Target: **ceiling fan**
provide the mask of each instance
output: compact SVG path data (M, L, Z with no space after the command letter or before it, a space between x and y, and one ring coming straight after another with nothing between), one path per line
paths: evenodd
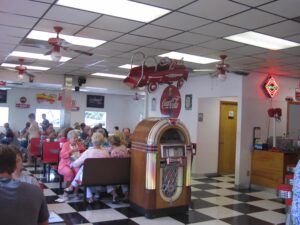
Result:
M82 54L89 56L91 56L94 54L89 52L71 48L72 44L63 39L59 37L59 35L63 29L63 27L59 26L54 26L54 30L56 34L56 37L49 38L47 42L51 46L51 50L50 50L43 55L51 55L52 60L58 62L61 58L62 57L61 53L61 49L63 49L65 51L72 51L77 53ZM42 44L28 43L24 42L23 44L26 46L42 48L48 48L48 46L40 45Z
M216 71L210 75L212 76L210 77L217 77L221 80L225 80L227 77L227 73L230 72L239 75L245 76L249 75L249 72L243 71L237 71L239 70L231 71L229 69L229 64L225 63L225 59L227 58L227 55L220 55L221 62L216 65Z
M29 77L29 82L31 82L31 84L34 80L35 75L29 72L28 71L26 66L24 66L24 60L23 58L19 58L19 65L17 65L14 69L6 68L9 70L16 71L18 73L18 77L19 79L23 79L25 74L26 75Z

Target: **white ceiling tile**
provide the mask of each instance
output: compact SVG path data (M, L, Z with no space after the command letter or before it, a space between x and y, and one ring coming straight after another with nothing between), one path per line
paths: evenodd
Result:
M167 0L133 0L133 1L147 4L155 6L169 9L173 9L173 10L183 6L189 3L195 1L193 0L171 0L173 1Z
M116 32L114 31L102 30L88 27L82 30L74 36L86 37L89 38L93 38L108 41L114 39L122 35L122 33Z
M127 34L113 41L123 43L125 43L129 44L142 46L145 45L150 44L157 41L157 39L150 38L137 36L135 35L134 35Z
M23 38L26 34L28 31L29 33L29 29L23 28L19 28L6 26L0 25L0 31L1 35L3 35L15 37L19 37Z
M205 42L211 40L215 39L215 38L198 34L185 32L185 33L180 34L172 37L166 40L168 40L183 43L185 43L194 45Z
M173 12L159 19L154 21L153 24L159 25L172 28L183 30L189 30L209 23L212 21L193 16L177 12Z
M30 28L34 27L32 26L39 20L36 18L26 16L14 15L6 13L1 13L0 11L0 24L2 25L18 27Z
M132 34L138 35L145 36L153 38L164 39L177 34L182 32L180 31L168 28L157 26L149 24L150 25L146 25L136 30L131 33Z
M137 49L131 52L142 52L146 55L144 56L154 56L158 55L169 52L166 50L159 49L153 48L142 47L142 48ZM149 60L151 60L150 58Z
M127 44L120 43L114 42L108 42L104 44L101 47L105 49L118 51L123 52L131 51L131 50L139 48L139 46Z
M169 41L160 41L158 42L157 42L147 46L148 47L156 48L158 49L171 50L175 50L189 46L186 44L180 43Z
M33 28L36 30L48 32L55 32L54 30L54 26L59 26L63 27L63 29L61 33L64 34L69 35L73 35L84 27L67 23L66 23L55 21L43 19Z
M204 55L210 54L215 52L217 51L213 49L209 49L196 46L193 46L189 47L180 49L180 52L190 54L201 56L206 56Z
M14 50L17 51L27 52L38 53L43 54L47 52L48 50L46 49L35 47L19 46ZM49 45L49 49L50 51L50 47Z
M238 57L240 58L228 59L227 61L228 63L232 63L230 62L237 64L247 64L245 65L253 63L260 62L260 59L255 58L251 57Z
M233 2L227 1L221 0L223 1L217 0L201 0L187 6L179 10L181 11L190 14L198 16L200 16L203 18L214 20L219 20L226 17L230 16L248 9L250 8Z
M265 26L282 21L285 19L281 17L280 17L254 9L242 13L231 17L230 17L221 21L225 23L247 29L254 29Z
M1 0L1 11L8 12L13 14L24 15L34 17L39 17L43 15L50 6L49 4L31 1L25 0L12 1L10 0Z
M18 44L22 39L21 37L15 37L6 35L0 34L0 43L14 44Z
M287 37L285 39L299 43L300 43L300 34L296 35L295 35Z
M119 18L110 16L104 15L88 26L92 27L109 30L121 32L129 32L143 25L144 23Z
M300 30L300 23L295 22L290 20L286 20L288 21L285 21L272 25L256 30L258 32L272 36L279 37L283 37L299 34Z
M258 58L267 59L267 58L278 59L289 57L291 57L287 54L279 51L274 51L270 50L265 53L262 53L254 55L254 57Z
M100 16L101 14L94 13L86 11L65 7L54 5L47 13L43 18L47 19L64 22L67 23L82 25L87 25Z
M278 61L280 61L287 64L295 64L300 65L300 57L292 56L294 57L283 58Z
M244 32L246 30L244 29L243 29L220 23L216 22L215 22L195 29L190 32L193 32L203 34L215 37L223 37L235 34Z
M205 55L207 57L211 58L220 59L220 55L227 55L226 61L228 60L232 60L234 59L243 57L242 55L234 53L227 51L217 51L219 52L215 52L211 54Z
M298 17L299 15L300 8L300 4L299 0L279 0L260 7L258 7L264 10L268 11L275 14L289 18Z
M252 46L242 46L244 47L240 47L228 50L230 52L231 52L243 55L250 55L257 54L265 52L267 52L267 50L265 49Z
M267 4L266 3L274 1L275 0L250 0L252 1L246 0L232 0L235 2L244 4L254 7L256 7L263 4Z
M121 53L122 52L118 51L109 49L102 48L101 46L97 48L92 50L92 52L96 55L100 56L101 57L109 57L117 55Z
M294 55L296 55L300 56L300 47L293 47L295 48L291 48L282 50L282 52Z
M214 49L219 50L225 50L242 46L244 45L236 42L219 39L217 40L214 40L207 42L201 44L200 46L202 47Z

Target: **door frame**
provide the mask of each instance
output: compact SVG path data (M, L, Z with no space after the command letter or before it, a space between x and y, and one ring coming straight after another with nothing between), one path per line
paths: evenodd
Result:
M220 142L221 128L220 130L221 126L221 106L222 104L227 105L233 105L237 106L237 115L238 113L238 102L232 101L226 101L222 100L224 101L220 101L219 108L219 128L218 145L218 154L217 171L218 176L220 173L219 167L220 157ZM236 146L237 141L237 139L236 137L235 144ZM236 162L235 164L235 169L234 174L236 170ZM236 160L236 153L235 155L235 162ZM235 148L235 154L236 152L236 147ZM237 121L237 126L238 124L238 119ZM236 126L236 130L237 132L237 128Z

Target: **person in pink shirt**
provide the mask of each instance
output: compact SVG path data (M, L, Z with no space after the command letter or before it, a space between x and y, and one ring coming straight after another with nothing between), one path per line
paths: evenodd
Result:
M70 167L71 162L75 161L76 159L80 157L80 153L84 151L85 151L85 149L83 145L79 142L78 137L78 132L75 130L70 130L67 135L68 141L64 143L62 149L60 153L60 159L58 169L59 174L63 175L64 177L64 181L66 182L66 186L68 187L75 176L79 168L75 167Z
M130 156L126 147L122 142L120 137L116 135L112 135L114 136L109 137L109 142L111 146L111 157L114 158L123 158L130 157ZM110 185L108 185L107 188L107 193L110 193L112 196L113 197L112 202L114 203L118 203L118 196L115 189L116 189L116 186ZM121 185L123 193L124 193L124 197L123 201L126 202L128 202L128 185Z

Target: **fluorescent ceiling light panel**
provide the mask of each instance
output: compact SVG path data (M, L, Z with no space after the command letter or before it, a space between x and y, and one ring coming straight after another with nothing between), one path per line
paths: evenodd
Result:
M242 43L259 47L272 50L278 50L283 49L300 46L300 44L298 43L293 42L263 34L257 33L258 32L248 31L250 32L246 32L230 36L223 38L225 39Z
M38 70L45 71L51 69L48 67L42 67L36 66L24 65L27 69L32 70ZM2 63L1 66L3 67L16 68L14 67L21 65L19 64L14 64L6 63Z
M106 42L106 41L88 38L72 36L68 35L59 34L59 37L70 43L74 45L89 47L96 47ZM29 35L25 38L32 39L46 41L48 41L49 38L54 38L58 35L55 33L41 31L33 30L28 34Z
M125 65L118 66L120 67L118 68L128 69L135 68L133 67L138 67L139 65L123 64Z
M220 60L204 57L188 54L176 52L168 52L170 53L166 53L158 56L163 57L167 57L173 59L179 60L183 59L183 61L191 62L201 64L207 64L220 61Z
M103 77L114 78L122 79L126 78L126 75L119 75L115 74L101 73L94 73L90 75Z
M46 55L34 53L24 52L18 51L14 51L9 55L11 56L27 58L37 59L40 60L53 61L51 57L51 55ZM59 62L65 62L71 59L73 58L67 57L62 56Z
M194 72L211 72L216 71L216 69L193 69Z
M170 12L170 10L168 10L148 5L131 1L125 0L84 0L86 1L78 0L59 0L56 4L60 5L93 12L109 15L122 18L143 22L149 22Z

